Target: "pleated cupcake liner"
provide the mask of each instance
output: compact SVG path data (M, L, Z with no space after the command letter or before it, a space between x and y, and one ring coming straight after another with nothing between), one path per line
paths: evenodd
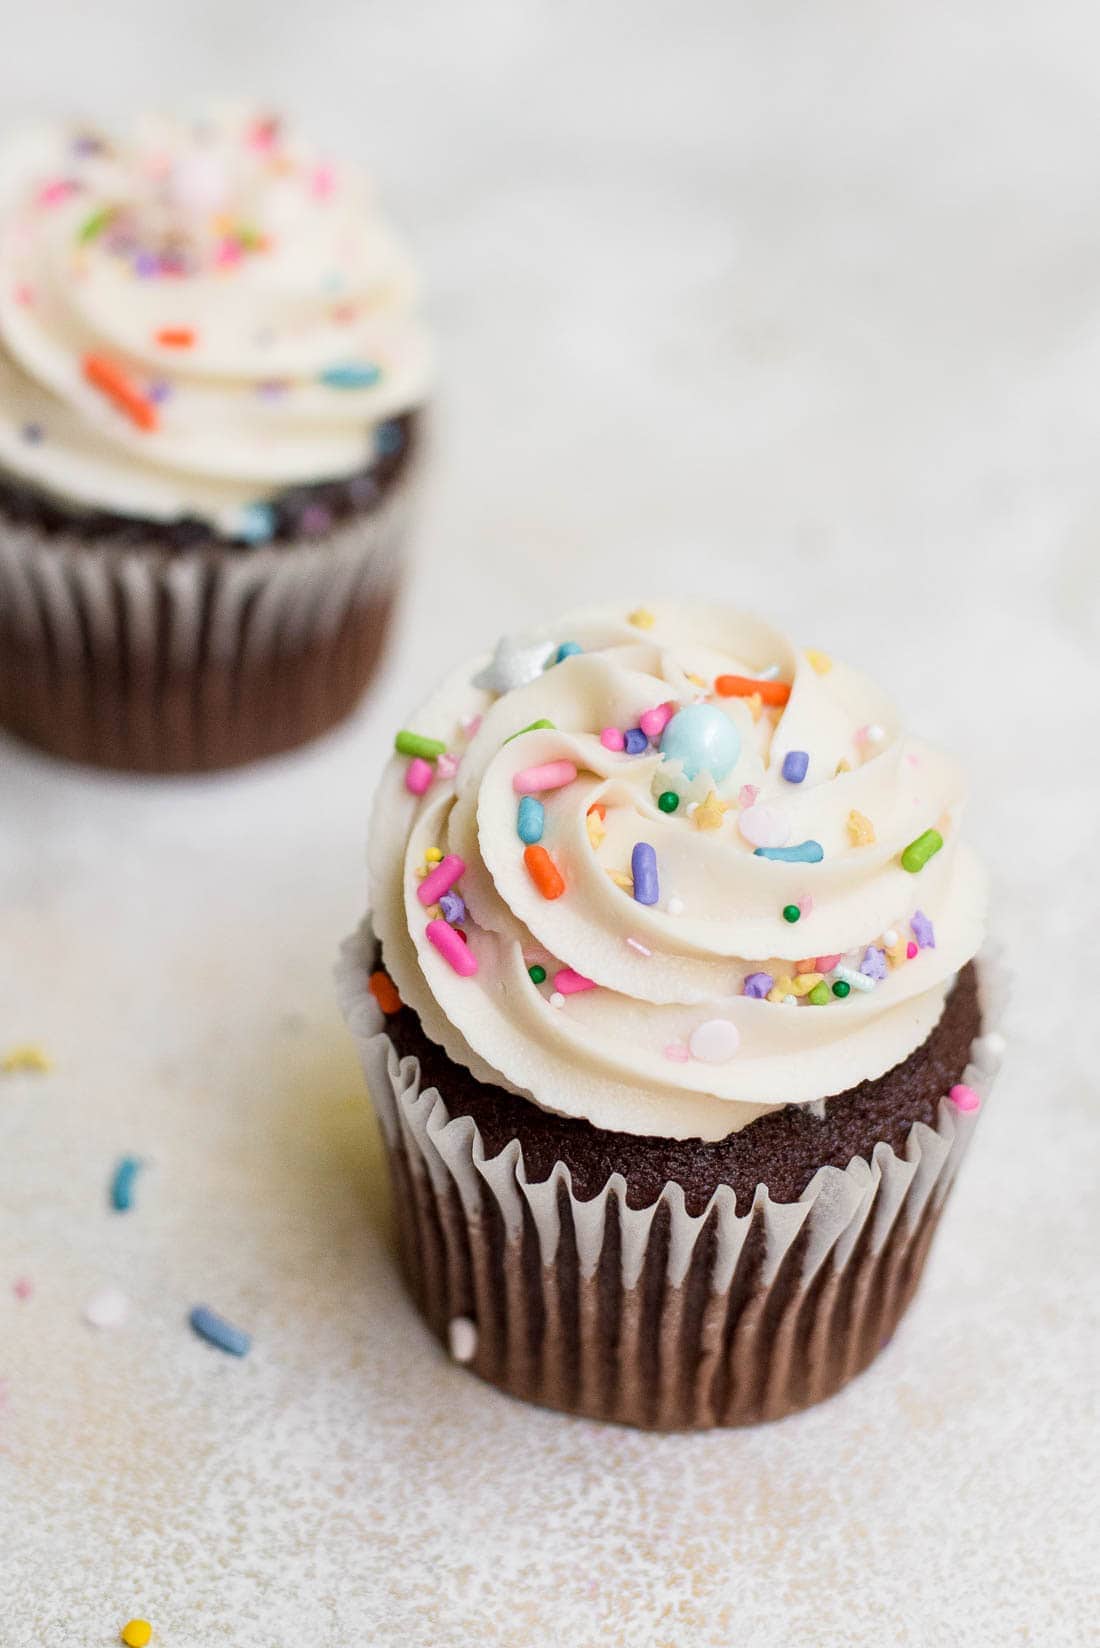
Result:
M742 1214L728 1185L717 1188L701 1215L688 1213L680 1186L669 1182L650 1207L630 1208L624 1177L613 1174L599 1196L580 1201L561 1162L544 1182L530 1183L518 1139L490 1160L473 1119L448 1113L445 1094L420 1086L419 1060L398 1056L368 985L378 947L368 922L344 944L337 975L342 1005L382 1127L392 1179L401 1259L415 1299L437 1337L484 1379L513 1395L576 1414L656 1429L699 1429L776 1419L832 1395L869 1364L892 1335L914 1292L943 1206L981 1111L960 1111L945 1095L934 1128L916 1122L901 1157L884 1141L845 1168L821 1167L796 1203L774 1202L763 1184ZM997 956L979 961L983 1027L962 1080L986 1100L1004 1049L999 1023L1009 981Z
M64 535L45 537L32 525L0 523L0 727L52 753L112 768L161 773L199 771L231 766L296 747L332 727L354 708L377 664L395 595L416 488L414 461L374 509L342 524L320 541L227 550L169 551L159 542L121 548Z

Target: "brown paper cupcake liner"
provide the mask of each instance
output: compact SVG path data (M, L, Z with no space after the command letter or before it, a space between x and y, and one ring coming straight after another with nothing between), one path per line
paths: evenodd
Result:
M625 1180L614 1174L600 1196L580 1202L561 1163L544 1183L529 1183L518 1140L490 1161L471 1117L449 1117L444 1097L434 1088L420 1089L419 1062L398 1057L368 985L377 945L368 924L345 945L337 975L342 1003L382 1126L393 1182L401 1261L418 1304L435 1334L482 1377L511 1394L577 1414L657 1429L708 1428L777 1418L830 1396L870 1363L894 1331L915 1289L943 1206L980 1112L960 1112L945 1096L934 1128L915 1123L901 1157L883 1142L844 1169L822 1167L795 1203L775 1203L762 1185L741 1215L729 1186L719 1187L702 1215L689 1215L679 1186L670 1182L651 1207L629 1208ZM995 1031L1007 983L996 957L981 958L983 1033L974 1043L964 1079L984 1100L1000 1062L1004 1039Z
M0 524L0 725L24 740L63 757L113 768L162 773L203 771L231 766L296 747L332 727L353 709L376 667L393 605L415 480L396 479L376 508L342 524L318 542L224 550L169 551L160 543L122 548L62 534L45 539L33 525Z

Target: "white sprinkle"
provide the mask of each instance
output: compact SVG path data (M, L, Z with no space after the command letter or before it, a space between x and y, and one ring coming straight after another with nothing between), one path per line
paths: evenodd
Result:
M740 1044L740 1035L736 1025L728 1019L717 1018L701 1023L691 1034L688 1045L692 1056L698 1060L709 1063L725 1063L735 1055Z
M633 937L627 937L626 943L640 954L647 957L652 956L652 951L645 944Z
M686 814L690 818L697 811L699 803L695 801L687 803Z
M885 729L878 723L873 723L866 726L865 733L866 738L869 743L880 743L885 739L886 735Z
M865 992L873 991L875 982L872 978L842 964L838 964L834 970L837 978L844 980L854 989Z
M899 941L899 935L895 929L887 929L882 936L884 946L888 949L895 947Z
M83 1311L84 1319L91 1325L98 1328L107 1328L119 1326L127 1319L130 1306L127 1296L115 1286L107 1285L94 1292L86 1302Z
M992 1056L998 1058L1004 1053L1007 1045L1005 1037L999 1032L991 1031L980 1039L982 1047Z
M782 999L781 1004L788 1005L797 1005L797 998L792 994L787 994Z
M669 897L667 904L667 913L673 916L682 914L684 910L684 903L682 899L674 895Z
M765 669L759 672L757 679L767 681L774 680L780 674L780 668L778 663L772 663Z
M457 1317L450 1320L448 1327L448 1338L450 1354L454 1360L463 1364L471 1362L477 1353L478 1341L478 1331L473 1321L466 1317Z
M549 1001L552 1006L559 1009L565 1007L565 996L559 991L553 991L549 997Z

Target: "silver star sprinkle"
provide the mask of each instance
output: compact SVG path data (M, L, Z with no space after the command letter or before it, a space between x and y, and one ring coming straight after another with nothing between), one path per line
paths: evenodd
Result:
M510 692L535 680L541 675L547 662L556 650L555 644L543 642L526 646L509 637L503 637L498 641L491 663L473 677L472 684L476 687L498 694Z

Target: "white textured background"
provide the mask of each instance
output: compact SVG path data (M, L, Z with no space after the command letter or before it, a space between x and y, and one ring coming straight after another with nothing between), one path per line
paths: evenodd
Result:
M0 741L0 1047L35 1037L57 1057L53 1076L0 1078L0 1638L3 1648L106 1648L132 1612L152 1618L160 1648L626 1648L1081 1645L1097 1642L1097 1012L1100 569L1100 25L1094 4L894 3L407 3L31 5L2 0L0 103L6 119L81 106L98 114L245 90L295 109L335 145L363 152L426 263L444 355L436 484L386 683L354 724L312 751L241 778L140 784L60 768ZM1010 1062L961 1179L917 1307L876 1367L832 1404L755 1433L653 1439L513 1405L446 1363L405 1303L394 1273L378 1150L329 984L332 955L364 905L363 828L371 785L395 723L438 667L552 604L671 589L737 599L888 678L915 725L962 752L973 772L972 829L996 870L995 921L1017 972ZM255 1333L254 1354L232 1363L191 1338L185 1311L202 1298ZM80 1320L84 1299L107 1280L132 1296L128 1325L98 1334ZM149 1158L130 1216L106 1211L110 1167L123 1151Z

